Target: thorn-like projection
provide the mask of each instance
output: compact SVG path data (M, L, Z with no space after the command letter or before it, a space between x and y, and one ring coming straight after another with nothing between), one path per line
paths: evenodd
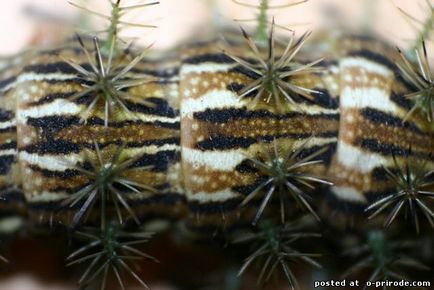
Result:
M395 156L393 156L394 162L394 171L388 168L384 167L387 175L396 188L396 191L380 199L369 206L365 211L375 211L369 216L369 220L373 218L393 204L394 206L385 223L385 227L388 227L395 219L403 207L407 206L415 224L416 232L419 233L419 220L416 208L417 206L423 214L434 228L434 212L423 200L430 199L434 199L434 192L426 189L434 185L434 170L428 170L427 165L429 158L424 161L417 162L412 160L411 156L406 156L404 166L400 166L397 161Z
M106 41L105 40L102 46L102 51L107 52L110 46L113 39L118 37L119 34L126 28L156 28L156 26L152 25L137 23L128 22L121 19L127 14L132 11L159 4L159 1L142 1L137 4L129 6L121 6L121 0L111 1L113 0L108 0L111 6L111 11L110 15L106 15L96 11L94 11L70 1L69 2L71 5L84 11L88 12L88 13L109 21L109 26L104 30L98 32L100 33L104 33Z
M262 177L265 177L263 182L256 187L242 202L241 206L245 205L257 196L261 192L265 189L266 193L255 217L253 222L254 226L260 218L265 208L275 192L279 192L281 216L282 224L285 220L285 209L288 199L288 195L292 197L300 206L305 208L315 217L319 220L319 218L309 203L310 196L303 192L303 188L315 189L314 183L332 185L331 183L317 176L310 174L307 169L311 166L321 163L323 161L314 159L326 151L327 151L327 146L305 157L300 157L300 153L305 149L309 139L296 150L289 152L286 150L278 150L277 140L273 140L273 153L268 153L267 159L263 161L254 158L246 157L259 172Z
M420 51L416 50L415 53L417 61L417 66L412 65L399 48L398 50L402 60L402 64L398 63L398 66L405 78L409 81L416 87L416 91L406 95L407 98L413 101L414 105L404 118L406 120L416 111L422 112L426 117L429 122L434 122L434 77L429 64L425 42L422 42L422 50Z
M417 38L415 40L411 50L414 51L420 49L425 39L426 40L432 40L433 38L432 32L434 31L434 6L431 0L425 0L426 4L425 7L421 7L422 13L426 13L425 19L421 20L421 18L414 16L402 9L398 7L398 9L404 18L417 34Z
M86 287L91 282L99 277L102 278L100 290L106 289L107 279L111 271L114 275L121 289L125 289L124 272L128 273L146 289L150 289L147 285L131 267L130 263L145 260L149 260L159 263L155 258L133 247L136 245L145 243L152 237L153 233L134 233L124 232L119 229L119 225L115 222L110 222L105 230L101 231L95 231L87 230L86 233L81 232L77 232L78 235L90 241L88 244L80 248L67 257L68 266L84 263L88 263L88 266L80 278L79 283L80 289Z
M254 55L254 60L250 62L236 56L229 54L227 55L244 68L250 71L256 75L255 79L247 85L238 93L239 98L243 98L252 93L255 93L251 105L255 108L260 100L269 103L273 100L277 109L281 110L287 107L282 103L282 99L292 105L298 106L294 99L300 96L311 101L315 99L311 94L321 94L318 91L303 87L292 81L292 78L312 73L321 72L322 68L315 66L323 60L320 59L304 64L297 63L294 58L312 33L308 32L301 36L300 40L295 40L295 36L293 32L287 44L285 49L280 57L276 56L274 29L274 21L273 19L268 39L268 56L264 58L258 47L245 30L241 28L244 37L247 43Z
M130 102L139 104L150 107L154 106L154 104L140 97L130 94L127 89L155 81L157 80L153 77L145 74L138 74L130 75L130 71L143 59L147 51L147 48L126 65L119 64L113 65L114 57L113 55L116 39L117 38L113 38L110 46L110 51L106 60L101 52L98 37L93 39L95 51L93 58L80 37L77 37L78 41L84 52L89 63L90 69L87 68L73 61L65 60L77 71L78 77L83 82L82 87L84 89L69 97L69 100L75 101L81 98L89 98L88 104L86 109L81 115L81 122L86 122L90 115L97 107L103 103L104 117L104 125L107 127L114 110L117 106L130 116L136 116L128 108L126 102Z
M0 262L2 262L6 264L10 262L4 257L5 256L0 255Z
M254 4L244 2L236 0L231 0L235 3L239 5L251 8L259 9L256 19L247 19L240 20L239 19L235 21L254 21L256 20L257 24L255 39L257 42L266 44L268 36L268 27L269 23L268 14L269 10L278 9L282 9L294 6L308 2L308 0L303 0L287 1L287 3L281 4L272 5L269 0L260 0L260 3L256 5Z
M385 281L390 280L399 281L401 280L412 281L403 274L406 268L410 270L421 270L426 271L430 268L413 258L409 253L410 251L415 249L415 243L404 241L388 241L382 231L375 230L369 233L367 243L357 247L352 248L344 254L355 259L360 258L360 260L351 266L341 277L344 278L368 269L372 269L370 276L367 280L373 282L372 285L375 285L374 281ZM385 285L382 289L389 289L389 287ZM369 288L368 286L364 286L364 290Z
M84 216L87 215L97 201L100 205L101 229L105 228L106 215L108 202L113 205L116 211L119 223L122 224L124 219L119 204L121 204L128 212L131 217L139 224L139 220L133 210L129 205L125 193L125 189L137 195L143 191L152 192L156 192L155 188L130 179L128 173L139 170L149 170L153 168L150 166L129 168L142 156L139 155L132 158L126 158L122 154L124 147L119 146L113 155L107 157L107 152L102 152L95 141L94 147L96 154L96 158L91 156L90 152L86 152L83 166L74 166L74 169L78 171L89 179L89 183L64 201L65 204L72 207L81 202L82 204L78 212L74 215L73 226L78 225ZM91 164L90 168L86 167L86 163Z
M290 267L291 262L303 261L315 267L322 268L313 258L319 256L318 254L303 253L293 248L293 243L301 239L312 238L317 238L321 235L314 233L309 233L301 231L295 224L289 224L277 226L268 221L263 221L260 226L261 231L257 233L252 233L234 241L234 243L254 243L256 249L244 262L238 274L240 277L253 263L262 263L261 270L257 280L258 284L266 283L271 277L279 266L286 278L291 289L297 289L298 285L297 280Z

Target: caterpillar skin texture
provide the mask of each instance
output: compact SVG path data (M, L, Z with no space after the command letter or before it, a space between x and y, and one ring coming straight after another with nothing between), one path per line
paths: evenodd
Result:
M86 67L87 60L76 42L58 49L23 54L2 65L0 76L0 184L4 211L28 211L31 220L42 222L60 222L68 224L80 205L69 207L62 201L90 183L87 177L74 168L84 162L84 152L95 154L94 140L105 155L113 154L117 147L124 145L123 157L140 157L131 167L145 167L149 169L134 171L129 178L153 187L157 192L124 192L126 199L142 221L151 218L183 219L192 228L202 231L231 227L250 223L261 201L261 195L241 209L240 204L257 186L259 175L246 161L247 156L260 159L277 143L280 148L298 148L303 145L302 157L322 148L328 148L319 157L323 162L308 169L334 183L332 187L323 186L318 189L318 203L325 201L335 207L345 208L349 213L356 213L390 190L392 185L384 173L383 166L393 168L393 154L400 163L411 147L411 155L418 161L428 160L428 168L434 168L433 149L434 137L431 125L418 115L412 115L406 123L402 121L413 104L403 96L413 89L404 79L396 65L398 54L396 50L371 37L329 36L327 42L312 42L297 58L303 64L320 56L326 58L321 65L326 69L320 73L312 73L290 80L303 87L321 92L313 94L314 101L295 99L300 110L280 110L264 102L253 108L249 104L249 97L239 99L236 92L254 79L253 75L222 52L222 45L211 41L187 46L174 56L142 61L131 72L131 77L145 73L160 79L129 89L129 93L153 103L152 107L132 102L125 103L134 116L120 110L115 113L108 126L104 127L104 107L99 105L91 114L86 123L80 122L80 113L86 109L91 100L85 96L74 101L67 98L84 88L76 72L64 59L70 59ZM231 47L240 57L249 58L249 52L242 46Z

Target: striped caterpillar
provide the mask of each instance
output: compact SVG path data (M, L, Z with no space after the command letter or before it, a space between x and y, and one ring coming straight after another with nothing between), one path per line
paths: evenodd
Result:
M282 44L274 39L274 21L265 46L258 43L242 30L242 37L195 43L167 56L147 59L148 52L138 53L118 49L116 34L105 41L78 38L54 49L29 52L3 64L0 73L0 186L4 213L27 215L30 222L49 226L64 225L74 232L82 232L92 240L92 246L101 246L103 255L80 258L86 247L75 251L68 259L73 265L87 260L91 264L78 282L82 288L94 278L90 272L104 273L103 289L109 269L114 272L122 288L121 272L126 271L145 287L145 283L111 247L119 247L130 255L154 259L130 247L124 239L139 237L144 240L152 238L141 226L157 219L184 223L191 235L207 238L252 230L257 238L271 244L270 239L298 239L287 225L306 212L333 228L352 222L359 232L368 232L384 221L396 232L406 226L394 222L407 206L417 232L423 232L432 238L433 212L433 81L424 46L413 64L403 53L373 37L330 34L307 43L308 33L297 39L292 35ZM291 257L296 255L282 246L278 252L265 251L265 265L258 279L267 281L273 271L266 257L276 258L291 287L298 285L280 251ZM242 274L252 261L262 257L256 251L241 269ZM374 220L367 224L365 210ZM96 229L87 231L86 225ZM315 261L305 258L315 266Z

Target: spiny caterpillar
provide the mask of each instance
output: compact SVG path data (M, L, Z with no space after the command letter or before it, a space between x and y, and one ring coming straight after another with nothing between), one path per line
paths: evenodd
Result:
M189 274L174 256L159 262L158 249L152 253L142 243L162 243L164 252L181 246L171 240L188 240L201 258L200 267L218 277L210 289L274 289L284 280L286 289L314 289L315 281L347 279L376 282L387 281L432 281L434 210L434 77L426 47L433 15L427 21L421 41L408 53L398 49L373 36L323 32L319 37L308 32L297 38L293 31L276 32L277 24L267 18L267 10L302 4L305 0L274 6L265 0L260 1L257 30L253 37L242 27L241 32L223 31L223 39L195 42L157 57L151 57L150 48L142 49L124 45L119 36L121 25L151 27L146 24L126 23L121 17L128 11L158 4L153 1L127 7L118 0L111 3L110 25L102 36L77 35L53 49L28 51L0 64L0 189L2 217L20 216L27 221L22 227L50 230L67 237L75 248L66 258L66 266L83 266L78 281L79 288L126 289L128 278L148 289L147 271L159 267L168 272L167 277L184 289L204 289L204 273ZM205 241L215 246L200 251ZM217 258L223 252L228 253L226 262ZM206 266L219 259L220 267ZM182 279L170 272L181 271ZM364 283L360 289L371 288Z

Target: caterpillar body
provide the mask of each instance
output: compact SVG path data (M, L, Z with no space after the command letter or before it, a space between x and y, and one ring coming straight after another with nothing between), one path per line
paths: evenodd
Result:
M248 156L257 157L271 149L273 139L281 147L298 148L307 141L302 156L324 147L328 148L320 157L323 163L310 169L320 172L335 184L327 189L336 201L363 208L383 194L389 188L379 172L383 166L393 166L392 156L403 157L411 146L413 156L432 163L431 153L433 138L429 123L422 118L403 121L411 105L403 96L411 86L405 81L394 63L398 56L396 51L375 40L352 37L342 37L328 54L325 71L304 76L296 80L309 88L320 91L312 102L299 100L300 112L279 111L271 104L263 104L252 109L248 109L248 98L238 99L236 90L252 80L252 76L238 64L221 52L214 42L193 46L183 51L179 59L141 62L131 73L150 75L159 79L132 89L130 93L154 103L154 108L131 102L127 107L134 113L131 117L121 111L113 113L116 119L105 128L102 108L98 107L86 123L80 122L81 113L90 103L84 97L73 102L67 99L82 88L76 70L63 60L70 58L83 65L86 61L79 47L73 46L54 51L42 51L27 57L22 56L22 67L9 65L2 69L1 178L4 199L22 201L25 197L30 215L37 220L51 218L66 222L68 213L77 209L62 206L62 201L70 194L87 185L90 181L74 169L77 163L83 162L82 151L95 151L94 142L98 143L101 150L113 151L114 147L126 144L122 154L141 157L134 164L138 167L153 165L148 170L136 171L134 178L157 189L159 193L133 194L128 197L143 216L152 215L180 218L191 216L192 222L204 226L228 226L236 221L240 203L254 188L258 174L245 164Z
M86 224L107 223L106 216L131 224L160 219L184 222L193 232L206 236L218 232L226 233L234 229L247 228L265 218L286 221L304 209L319 218L327 220L331 210L339 209L344 223L354 216L365 219L365 209L396 190L395 180L387 177L401 170L408 160L423 167L428 186L426 192L432 190L433 150L434 137L433 123L422 114L415 114L413 103L405 96L417 89L398 65L400 52L374 37L327 34L300 49L304 41L295 40L289 50L297 48L294 59L281 65L302 73L286 74L282 79L296 93L288 96L276 86L263 89L259 82L246 91L261 76L257 68L259 52L249 50L241 41L229 42L213 41L194 43L175 53L147 59L129 51L119 56L101 54L98 41L84 40L68 42L57 49L28 52L0 64L0 174L1 204L3 212L27 214L30 221L45 224L64 224L76 228ZM287 49L276 44L276 55L285 55ZM271 93L265 98L255 93L260 89ZM359 220L355 227L375 227ZM104 97L96 97L95 88L103 90ZM428 211L426 220L432 223L433 216ZM321 70L311 69L313 64L320 64ZM111 89L119 91L113 99ZM423 206L432 208L431 200Z

